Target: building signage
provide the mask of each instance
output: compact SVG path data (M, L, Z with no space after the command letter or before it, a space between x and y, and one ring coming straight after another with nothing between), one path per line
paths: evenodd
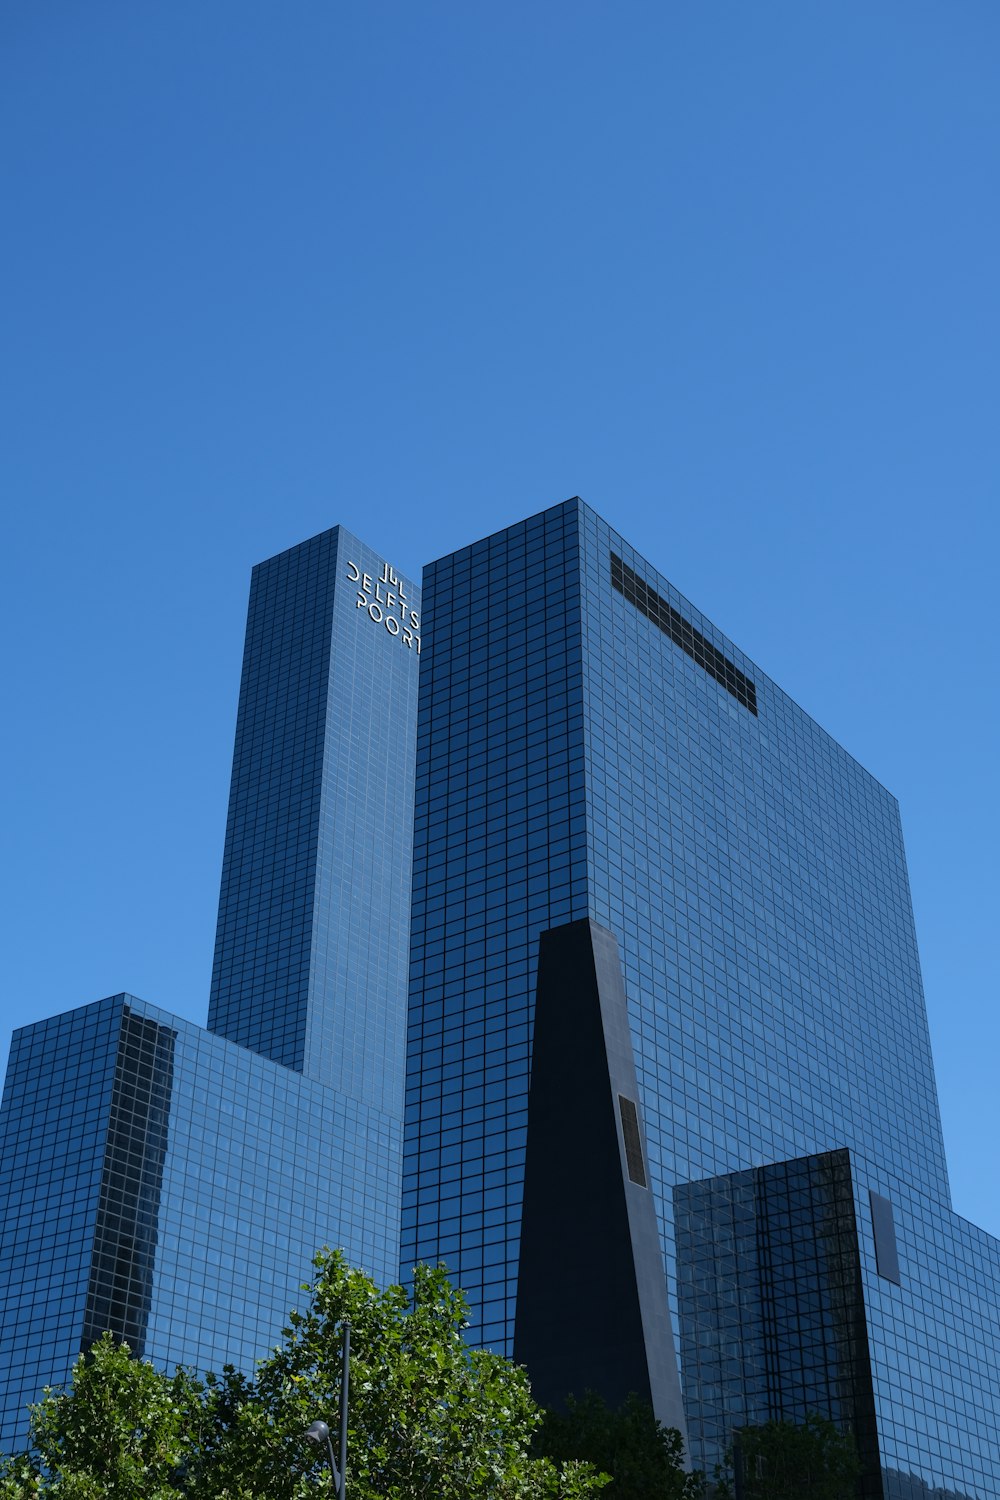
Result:
M383 626L389 634L400 638L405 645L419 655L421 647L419 615L409 607L402 581L387 563L383 565L382 574L375 578L359 569L356 563L348 561L348 577L358 588L356 608L363 609L374 622Z

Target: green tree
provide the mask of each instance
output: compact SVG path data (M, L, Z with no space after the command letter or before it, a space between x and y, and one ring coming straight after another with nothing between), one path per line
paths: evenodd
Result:
M307 1451L300 1434L318 1416L335 1428L339 1406L341 1323L350 1321L352 1349L348 1471L351 1500L526 1500L549 1496L562 1500L594 1494L606 1482L583 1463L556 1466L548 1458L531 1456L531 1439L541 1417L524 1372L500 1356L470 1349L461 1332L468 1322L464 1295L451 1287L442 1268L417 1267L412 1298L398 1285L383 1291L336 1253L319 1256L307 1312L293 1314L282 1346L260 1365L253 1386L231 1373L208 1391L223 1435L207 1467L218 1490L204 1489L205 1497L233 1493L238 1479L269 1500L294 1500L329 1482L312 1450Z
M697 1500L706 1493L702 1475L685 1471L683 1438L678 1430L660 1425L650 1405L632 1394L618 1410L609 1408L600 1396L589 1391L580 1399L569 1396L564 1412L547 1411L534 1443L536 1451L558 1461L585 1460L611 1476L613 1484L609 1494L615 1500Z
M42 1401L32 1409L31 1435L35 1453L8 1462L0 1482L0 1497L51 1495L64 1500L175 1500L174 1478L197 1440L201 1405L200 1388L181 1370L170 1378L131 1356L129 1349L106 1334L75 1365L67 1392L47 1391Z
M742 1464L744 1500L801 1500L805 1495L811 1500L856 1500L862 1468L853 1435L842 1431L829 1419L811 1412L802 1424L786 1421L774 1421L741 1429L736 1435ZM726 1454L726 1470L719 1476L718 1495L725 1499L735 1494L734 1462L737 1456L735 1443Z
M442 1269L417 1268L412 1298L398 1285L382 1291L364 1273L348 1268L341 1253L318 1256L306 1312L291 1314L282 1344L261 1362L253 1380L229 1368L201 1384L182 1371L168 1378L106 1337L74 1369L71 1385L64 1394L49 1393L32 1414L33 1455L8 1464L0 1481L0 1500L47 1496L68 1500L240 1500L300 1500L332 1493L332 1479L321 1454L301 1436L312 1421L321 1417L335 1430L339 1418L341 1326L346 1318L352 1330L348 1481L350 1500L585 1500L608 1482L585 1462L556 1463L531 1451L532 1436L541 1418L523 1371L498 1355L470 1349L463 1336L467 1311L464 1296L450 1286Z

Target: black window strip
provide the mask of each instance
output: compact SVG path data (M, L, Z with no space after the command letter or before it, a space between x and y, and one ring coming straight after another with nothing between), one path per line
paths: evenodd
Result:
M876 1268L880 1276L898 1285L900 1284L900 1273L892 1202L870 1189L870 1202L876 1253Z
M631 1181L644 1188L647 1187L636 1103L619 1093L619 1105L628 1174Z
M611 579L613 587L618 591L677 645L756 716L757 712L755 684L746 676L661 596L648 586L619 556L611 553Z

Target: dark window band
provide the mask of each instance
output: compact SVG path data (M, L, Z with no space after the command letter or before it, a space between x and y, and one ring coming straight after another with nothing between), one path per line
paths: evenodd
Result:
M663 598L649 587L620 557L611 553L611 584L631 603L751 712L757 716L755 684L747 677Z
M636 1103L623 1095L618 1095L628 1174L631 1181L644 1188L647 1187Z
M898 1285L900 1284L900 1272L895 1231L892 1202L870 1189L870 1202L876 1253L876 1268L880 1276Z

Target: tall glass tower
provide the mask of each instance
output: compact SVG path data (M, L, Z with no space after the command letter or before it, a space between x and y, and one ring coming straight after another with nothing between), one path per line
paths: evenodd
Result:
M543 1402L593 1387L615 1402L634 1389L686 1435L692 1461L711 1475L737 1428L819 1411L857 1435L866 1500L994 1500L1000 1492L1000 1244L952 1213L897 804L893 797L586 505L576 498L430 565L422 592L339 527L258 566L253 576L207 1031L123 993L16 1032L0 1116L0 1417L7 1446L24 1442L25 1405L107 1326L162 1364L247 1365L274 1340L319 1244L333 1243L384 1281L399 1268L406 964L410 964L401 1269L442 1258L473 1301L472 1338L523 1360Z
M276 1339L322 1244L337 1246L384 1283L394 1279L398 1261L400 1151L416 695L420 639L419 590L339 526L262 564L253 571L208 1031L127 995L114 996L15 1032L0 1115L0 1439L7 1448L24 1445L28 1402L65 1379L76 1356L106 1328L124 1337L137 1355L201 1370L232 1362L248 1370Z
M442 1257L475 1304L475 1339L523 1359L546 1397L592 1385L613 1397L637 1388L687 1430L693 1460L711 1473L736 1426L819 1410L855 1427L865 1456L867 1493L896 1497L1000 1494L998 1244L952 1214L898 810L891 795L595 513L576 498L431 564L424 576L425 631L418 724L402 1266ZM685 1413L676 1397L679 1346Z
M417 678L421 645L419 589L339 526L255 567L252 576L208 1024L210 1030L394 1116L402 1113L405 1042L400 998L406 988Z

